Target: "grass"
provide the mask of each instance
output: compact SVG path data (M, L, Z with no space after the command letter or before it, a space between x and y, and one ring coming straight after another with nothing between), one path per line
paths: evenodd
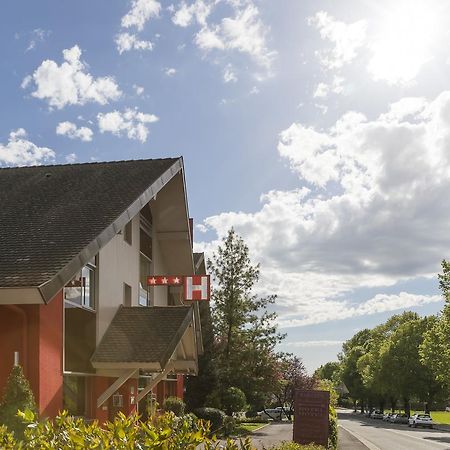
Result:
M254 432L267 425L267 422L261 423L246 423L244 422L237 425L233 433L233 435L239 436L243 436Z
M438 424L443 424L450 425L450 412L440 411L431 411L431 416L434 422ZM423 410L422 412L416 411L416 413L423 413Z

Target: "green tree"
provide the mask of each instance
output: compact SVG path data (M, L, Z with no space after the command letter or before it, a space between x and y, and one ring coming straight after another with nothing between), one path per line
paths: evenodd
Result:
M263 400L262 396L269 388L275 374L274 347L284 336L277 332L277 327L275 323L276 314L267 310L275 302L275 295L261 298L253 293L253 289L259 278L259 265L252 265L249 255L249 250L242 238L231 229L208 263L208 268L214 282L212 293L212 315L216 342L214 359L218 372L220 398L228 387L237 386L245 393L247 400L254 406Z
M17 436L21 437L25 428L23 421L17 416L18 410L24 411L29 410L35 413L37 410L33 394L29 383L24 374L21 366L14 366L8 378L0 405L0 424L3 424L7 426L9 431L13 431Z
M222 401L224 410L227 415L231 416L233 412L239 412L243 411L247 408L247 404L246 399L244 392L240 389L235 387L230 387L225 390Z
M314 372L314 376L319 379L321 380L325 380L336 381L336 376L337 378L340 368L340 363L336 361L332 361L334 362L327 362L326 364L322 365Z
M422 361L433 373L435 378L450 391L450 378L448 370L450 366L450 263L444 259L442 262L442 274L438 274L439 283L439 287L446 303L441 313L434 322L424 334L424 338L419 350Z

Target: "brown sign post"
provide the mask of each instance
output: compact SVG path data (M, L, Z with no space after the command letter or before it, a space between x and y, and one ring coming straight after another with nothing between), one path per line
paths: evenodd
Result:
M328 422L329 418L329 410L330 394L328 391L306 390L295 390L294 414L293 441L300 444L306 444L315 443L326 447L328 443L329 426Z

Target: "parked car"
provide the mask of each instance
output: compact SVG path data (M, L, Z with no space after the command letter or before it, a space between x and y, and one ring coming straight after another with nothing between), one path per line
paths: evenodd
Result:
M447 406L445 409L446 412L450 412L450 406Z
M370 417L374 419L383 419L384 414L383 413L383 412L379 410L376 410L371 413Z
M262 411L258 412L257 411L257 415L262 419L266 419L264 420L271 419L281 421L286 415L281 406L274 408L268 408Z
M383 421L385 421L389 422L391 417L394 415L392 412L388 412L390 413L385 413L383 416Z
M392 423L408 424L409 422L409 418L407 414L403 413L392 414L389 420Z
M417 426L421 426L431 428L429 429L433 428L433 422L431 416L428 414L415 414L409 418L409 421L408 426L416 428Z

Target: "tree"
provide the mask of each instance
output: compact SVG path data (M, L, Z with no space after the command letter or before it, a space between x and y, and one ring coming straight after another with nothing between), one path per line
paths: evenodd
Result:
M277 327L275 323L276 314L268 312L268 307L274 303L276 296L272 295L267 297L261 298L253 294L253 289L259 278L259 265L251 265L249 250L242 238L231 229L211 259L208 259L208 269L212 276L214 284L212 292L212 314L215 338L216 340L214 361L218 371L220 398L228 387L238 387L245 393L247 400L254 406L264 400L261 397L273 381L275 367L273 353L274 347L284 336L277 332Z
M6 425L10 431L14 431L17 437L21 437L25 428L23 421L17 416L18 410L24 411L29 410L35 413L37 410L33 394L29 383L24 374L21 366L14 366L7 380L2 399L0 403L0 424Z
M225 390L223 397L223 408L227 415L231 416L233 412L240 412L245 410L247 406L246 398L244 393L241 389L234 387L230 387Z
M424 334L424 338L419 350L422 361L433 373L435 378L450 391L450 378L448 374L448 369L450 366L450 263L444 259L442 262L442 274L438 274L439 283L439 287L446 303L441 313L434 322Z
M336 361L332 361L334 362L328 362L325 364L320 366L314 373L315 377L321 380L325 380L336 381L336 376L337 376L340 369L340 363Z
M314 389L316 385L316 378L309 376L301 359L293 354L287 353L278 353L278 371L277 382L273 386L273 394L277 401L277 405L282 406L287 417L291 420L291 412L294 408L295 394L295 389ZM284 408L286 404L289 408Z

